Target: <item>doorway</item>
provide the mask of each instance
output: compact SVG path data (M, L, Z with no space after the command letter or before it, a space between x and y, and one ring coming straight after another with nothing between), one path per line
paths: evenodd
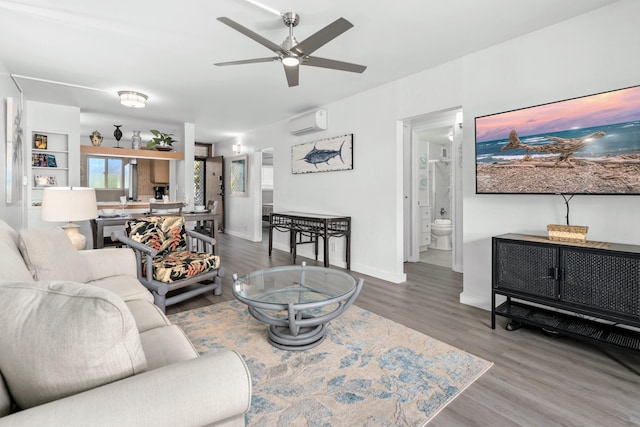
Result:
M423 262L443 266L456 271L462 271L461 245L456 240L462 227L461 196L461 178L462 108L453 109L431 113L404 120L404 148L405 156L404 169L405 193L404 216L405 262Z
M204 158L205 166L205 193L204 200L209 201L218 202L217 213L221 214L218 226L218 231L224 232L225 228L225 217L224 194L224 156L216 156Z
M268 240L268 234L270 217L270 213L273 212L273 190L274 192L273 148L269 148L262 151L261 172L261 213L262 235L263 241Z

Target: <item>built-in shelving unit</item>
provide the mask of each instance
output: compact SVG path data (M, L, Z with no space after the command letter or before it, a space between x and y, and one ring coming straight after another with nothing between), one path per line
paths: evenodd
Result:
M94 156L115 157L147 159L174 160L184 160L184 153L172 151L163 151L139 149L135 150L134 149L111 147L94 146L90 145L80 145L80 153Z
M31 139L30 180L31 196L30 198L32 206L40 206L44 188L54 186L69 186L69 143L67 134L35 130L31 132ZM35 148L38 146L42 148Z

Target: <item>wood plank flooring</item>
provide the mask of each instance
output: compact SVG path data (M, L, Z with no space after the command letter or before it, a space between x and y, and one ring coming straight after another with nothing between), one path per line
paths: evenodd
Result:
M640 426L640 355L600 348L567 338L547 336L538 331L526 329L511 332L504 330L507 320L499 317L496 330L490 328L490 312L458 303L462 285L462 275L444 267L419 263L405 265L408 281L400 285L352 272L355 278L364 277L365 283L356 305L402 324L490 361L496 364L431 421L430 426L635 426ZM167 313L173 313L232 299L231 291L232 273L244 274L257 269L292 264L288 253L277 250L269 258L266 242L255 243L220 233L217 248L226 269L222 296L206 295L168 308ZM311 265L320 265L313 260L301 258Z

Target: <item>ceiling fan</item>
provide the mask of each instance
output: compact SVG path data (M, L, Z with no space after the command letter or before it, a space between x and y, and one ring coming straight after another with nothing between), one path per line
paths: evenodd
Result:
M221 66L277 61L282 61L289 87L297 86L299 82L299 66L304 65L360 73L364 72L366 66L340 61L312 56L312 53L349 29L354 26L344 18L340 18L299 43L293 35L293 29L300 21L299 15L292 12L282 14L284 24L289 28L289 34L281 45L276 44L234 21L226 17L216 18L221 22L238 31L276 53L275 57L258 58L218 63L213 65Z

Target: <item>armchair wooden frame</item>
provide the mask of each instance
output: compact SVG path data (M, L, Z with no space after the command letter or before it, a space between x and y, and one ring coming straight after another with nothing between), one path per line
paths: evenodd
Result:
M217 295L222 295L222 278L225 272L222 266L200 274L168 283L153 279L153 268L146 268L146 274L143 274L143 256L147 266L151 266L154 257L158 251L128 237L124 230L111 233L111 240L121 242L134 250L137 263L137 277L152 293L154 297L154 302L164 313L167 306L175 304L210 291ZM192 230L185 229L186 234L187 246L191 251L206 252L214 254L215 239ZM167 293L195 284L200 285L168 297ZM200 283L204 281L211 283Z

